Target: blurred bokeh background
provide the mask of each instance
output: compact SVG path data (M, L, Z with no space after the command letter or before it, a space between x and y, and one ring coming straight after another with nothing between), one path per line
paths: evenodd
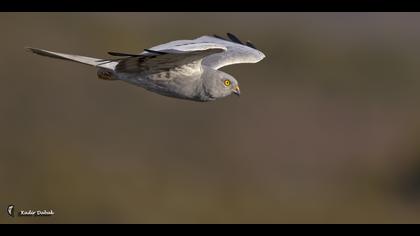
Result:
M420 223L420 30L418 13L1 13L0 66L1 70L0 101L0 187L0 223L301 223ZM36 56L25 51L25 46L101 58L109 51L136 52L155 45L178 39L191 39L207 34L221 34L233 32L242 39L250 39L267 57L259 63L229 66L222 69L240 80L242 97L230 97L210 103L199 103L163 97L122 82L97 80L95 69L83 65ZM53 209L56 214L51 217L8 217L5 208L14 203L17 209Z

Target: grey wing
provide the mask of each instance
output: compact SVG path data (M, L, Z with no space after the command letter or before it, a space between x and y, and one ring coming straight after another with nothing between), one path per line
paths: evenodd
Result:
M138 55L132 55L127 58L121 59L117 65L115 70L118 72L131 73L149 73L147 74L157 73L170 70L176 68L188 67L189 73L201 72L201 63L202 59L208 56L226 51L226 47L212 43L195 43L193 44L172 45L169 47L156 47L149 49Z
M213 68L214 69L218 69L225 66L234 64L247 63L256 63L262 60L265 56L261 51L257 50L255 46L249 41L245 43L241 42L237 37L232 34L228 33L229 40L218 36L203 36L196 39L192 40L192 42L201 43L213 43L224 46L228 49L225 52L217 54L207 56L202 62L202 64Z
M218 69L225 66L234 64L245 63L256 63L262 60L265 56L261 51L257 50L255 46L251 42L247 41L246 43L241 42L235 35L228 33L228 39L223 38L219 36L204 36L197 38L193 40L179 40L170 42L163 44L150 48L152 50L165 50L170 49L181 46L193 45L199 45L205 43L215 44L226 48L225 52L214 54L208 56L202 60L202 64L210 67L214 69ZM146 51L141 54L147 53Z

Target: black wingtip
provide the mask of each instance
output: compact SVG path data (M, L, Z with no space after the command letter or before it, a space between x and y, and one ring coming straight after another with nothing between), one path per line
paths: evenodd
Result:
M227 36L234 42L241 44L244 44L239 40L240 39L231 33L227 33Z
M139 55L137 54L123 53L121 52L108 52L109 55L115 56L119 56L128 57L126 56L130 57L137 56Z
M218 35L214 34L213 36L219 39L226 40L226 39Z
M256 46L249 41L248 42L247 40L246 45L254 49L257 49Z
M236 43L243 45L245 45L254 49L257 49L255 45L252 42L248 41L244 44L238 37L231 33L227 33L227 35L229 39L227 39L215 34L213 34L213 37L223 40L224 40Z
M162 55L167 54L166 52L152 50L148 49L144 49L144 51L151 53Z

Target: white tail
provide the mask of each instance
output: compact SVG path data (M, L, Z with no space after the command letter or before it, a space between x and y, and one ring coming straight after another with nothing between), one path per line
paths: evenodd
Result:
M95 58L88 57L76 55L75 55L53 52L41 49L27 47L26 49L36 54L43 56L59 59L72 61L80 63L97 67L109 69L113 70L115 67L117 63L115 62L107 62L103 60Z

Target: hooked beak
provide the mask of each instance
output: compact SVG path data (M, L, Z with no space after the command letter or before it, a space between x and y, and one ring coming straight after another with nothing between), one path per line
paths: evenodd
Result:
M239 86L236 86L234 90L233 89L233 93L237 95L238 96L240 96L240 90Z

